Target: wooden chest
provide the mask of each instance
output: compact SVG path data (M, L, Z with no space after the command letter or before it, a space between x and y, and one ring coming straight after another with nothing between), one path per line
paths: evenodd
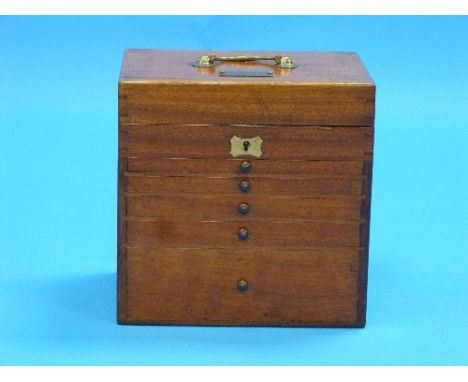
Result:
M129 50L125 54L119 85L118 273L118 322L124 324L253 325L296 326L340 326L361 327L365 325L375 90L375 85L355 53L290 52L282 59L271 52L223 52L199 58L204 51ZM251 55L264 56L262 61Z

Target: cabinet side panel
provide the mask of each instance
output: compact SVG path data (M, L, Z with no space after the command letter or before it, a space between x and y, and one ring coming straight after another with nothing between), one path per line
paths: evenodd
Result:
M127 190L127 178L124 173L128 170L128 163L127 154L123 148L126 145L122 141L125 137L120 132L120 117L119 120L118 149L118 185L117 206L118 210L117 217L117 287L117 322L122 323L126 322L127 312L127 300L126 296L127 292L127 251L126 246L127 238L126 219L127 211L125 194ZM121 108L121 102L119 98L119 111ZM119 87L119 94L120 92L120 85Z
M373 160L363 161L363 166L362 175L364 176L363 185L363 193L366 197L362 199L361 206L361 218L363 222L360 229L360 245L362 248L361 255L359 261L358 292L358 298L357 307L358 319L357 326L364 327L366 323L367 297L368 271L369 244L370 232L370 219L372 179Z

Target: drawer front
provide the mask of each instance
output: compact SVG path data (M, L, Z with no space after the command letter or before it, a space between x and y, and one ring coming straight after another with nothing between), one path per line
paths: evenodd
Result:
M366 153L372 152L372 135L373 129L369 127L334 127L300 126L230 126L182 125L178 126L170 125L122 125L120 132L121 147L129 157L142 157L149 156L163 158L231 158L231 138L235 136L246 139L258 136L262 138L261 151L261 158L282 160L291 159L324 160L362 160ZM250 157L248 148L245 157Z
M362 188L362 177L346 178L273 178L250 176L213 177L181 176L159 176L146 173L127 173L127 192L168 193L197 193L202 194L206 193L215 194L240 194L241 181L248 181L250 190L242 194L247 194L251 193L257 195L262 194L275 195L273 194L296 195L360 195Z
M127 157L128 171L133 172L150 172L156 175L163 175L167 176L180 175L203 175L209 177L226 175L227 174L236 174L240 172L240 166L244 159L194 159L172 158L159 158L151 156L147 157ZM251 168L251 173L258 175L266 175L274 177L308 177L327 176L332 177L349 176L360 176L362 173L362 161L332 161L310 160L249 160Z
M222 196L205 194L150 195L137 193L127 193L127 217L132 218L156 218L160 219L183 218L206 220L220 220L229 221L242 219L246 221L262 219L299 219L303 220L332 218L337 219L360 219L361 197L297 197L291 196L281 197L249 195L226 195Z
M282 246L287 247L313 247L328 246L332 247L349 246L359 246L359 235L361 222L357 221L315 221L301 222L241 221L212 221L164 220L141 220L127 219L127 244L131 246L161 246L185 248L196 247L228 247L241 248ZM243 230L247 231L247 239Z
M195 249L129 248L127 262L127 296L126 311L127 321L138 323L241 324L306 325L353 325L357 319L356 301L358 297L358 263L361 255L359 249L341 248L330 250L267 250L250 251L246 250Z

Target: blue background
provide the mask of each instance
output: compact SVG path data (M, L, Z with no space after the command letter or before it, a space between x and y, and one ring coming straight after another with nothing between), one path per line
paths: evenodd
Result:
M468 364L468 48L468 18L460 17L1 17L0 28L0 364L244 364L391 365ZM115 323L117 116L117 82L124 48L138 48L311 50L358 51L378 86L368 306L368 324L366 329L143 327L119 326Z

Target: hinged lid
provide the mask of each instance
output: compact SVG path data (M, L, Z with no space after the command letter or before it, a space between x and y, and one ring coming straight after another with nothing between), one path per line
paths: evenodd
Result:
M214 60L208 67L197 67L192 64L202 57L212 57L211 52L200 51L150 50L127 50L124 57L119 84L119 114L121 123L163 123L250 124L373 126L375 85L356 53L304 52L216 52L217 58L228 58L228 60ZM245 62L233 61L233 56L260 56L269 57L269 60L250 60ZM294 63L290 68L279 65L282 57ZM224 75L233 71L238 75Z

